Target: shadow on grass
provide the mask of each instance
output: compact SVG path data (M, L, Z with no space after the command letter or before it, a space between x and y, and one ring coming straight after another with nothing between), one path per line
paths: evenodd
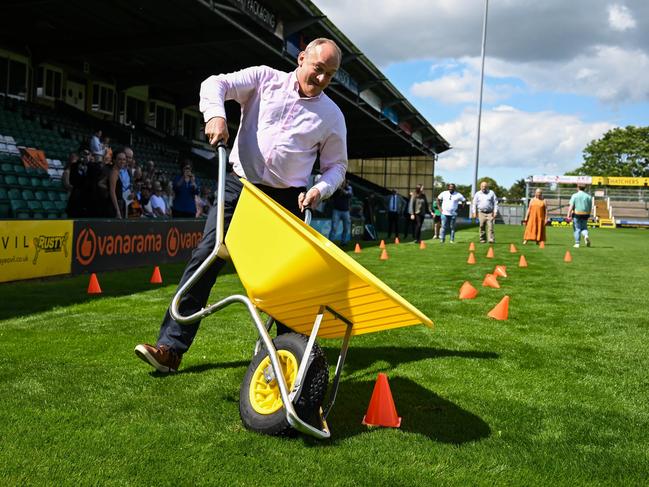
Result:
M390 381L390 387L398 414L402 418L401 431L423 435L434 441L459 445L464 443L476 441L488 437L492 431L487 423L478 416L443 398L408 378L392 377ZM332 444L357 435L376 429L362 425L362 421L367 409L374 385L373 379L367 381L345 381L341 385L338 397L328 421L332 432Z
M57 307L64 307L93 301L97 301L107 297L117 297L135 294L152 290L159 286L149 282L153 268L148 267L110 272L102 272L97 274L102 291L102 295L92 295L86 294L90 275L66 276L59 276L0 284L0 293L4 302L11 304L0 306L0 320L4 320L38 313L50 310ZM180 280L185 264L169 264L160 267L165 285L176 285ZM229 264L220 274L224 275L235 271Z
M207 363L181 368L175 375L181 375L201 373L215 369L223 369L245 367L249 366L250 360L246 361L235 361L219 363ZM150 372L151 377L160 378L168 377L170 374L166 373L162 373L154 370Z
M474 359L496 359L500 356L494 352L474 350L454 350L425 347L362 347L354 348L352 343L345 362L344 369L347 375L357 371L368 369L377 362L381 362L381 371L393 369L401 364L415 362L423 360L450 357L454 357ZM330 364L336 364L339 350L331 347L325 347L325 353ZM384 362L390 364L385 367Z

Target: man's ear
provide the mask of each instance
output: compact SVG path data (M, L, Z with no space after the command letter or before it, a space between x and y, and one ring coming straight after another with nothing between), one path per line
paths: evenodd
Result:
M298 64L298 66L302 66L302 65L304 61L305 55L305 51L301 51L298 56L297 58Z

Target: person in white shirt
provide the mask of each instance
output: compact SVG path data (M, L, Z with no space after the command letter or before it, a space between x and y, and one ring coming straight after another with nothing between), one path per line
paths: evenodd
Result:
M494 192L489 189L489 184L485 181L480 182L480 190L476 192L473 198L472 207L473 218L479 218L479 237L480 243L486 243L488 238L489 243L495 243L494 224L498 209L497 198Z
M447 190L439 194L437 198L439 207L441 208L441 214L442 224L440 240L442 244L445 243L446 235L450 233L450 242L455 244L455 227L457 214L457 210L460 204L466 202L466 198L461 194L456 191L456 185L450 182L447 186Z
M162 190L161 183L156 180L153 186L154 192L149 201L154 218L163 218L167 216L167 209L165 201L162 195Z

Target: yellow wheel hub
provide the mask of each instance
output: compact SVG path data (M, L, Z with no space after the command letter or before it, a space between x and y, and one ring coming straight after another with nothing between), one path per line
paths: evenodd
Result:
M279 387L275 378L269 381L265 373L267 369L272 371L270 358L266 357L257 367L252 377L249 390L249 397L251 405L256 412L263 415L269 415L274 413L281 409L283 405ZM294 384L298 370L298 362L295 356L290 352L286 350L278 350L278 356L280 364L289 392Z

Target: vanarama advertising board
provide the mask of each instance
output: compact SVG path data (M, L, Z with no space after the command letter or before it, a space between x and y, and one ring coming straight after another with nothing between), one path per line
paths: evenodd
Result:
M73 226L72 221L62 220L51 221L47 220L34 220L28 221L18 220L0 221L0 282L5 282L17 280L65 274L69 274L71 270L72 242L72 236Z
M169 262L187 261L200 240L205 220L165 220L141 219L139 220L80 220L74 222L74 235L72 269L72 273L94 272L130 268L139 266L156 265Z

